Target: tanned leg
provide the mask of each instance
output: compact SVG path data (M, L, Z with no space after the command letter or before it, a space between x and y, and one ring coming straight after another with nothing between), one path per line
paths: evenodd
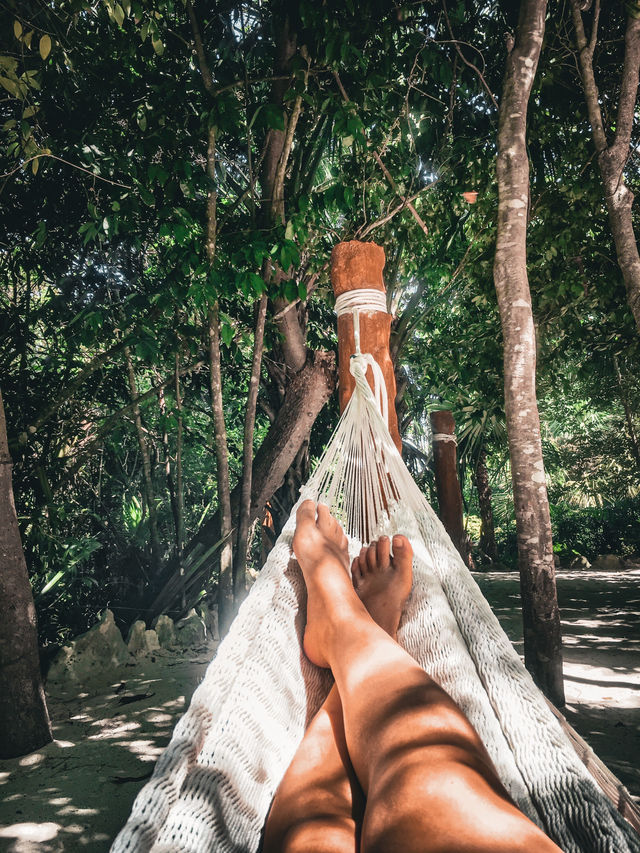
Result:
M263 849L264 853L355 853L360 849L359 837L364 811L364 796L348 755L345 738L341 701L335 685L313 719L276 793L266 824Z
M328 851L351 853L360 849L359 841L365 805L364 795L349 758L346 744L341 700L335 685L307 730L304 738L276 793L266 826L264 852L302 850L317 853ZM389 538L383 537L380 541L362 549L360 556L353 561L352 572L353 586L373 619L395 640L403 607L411 589L411 559L402 573L403 582L395 582L391 590L386 575L393 566ZM409 550L400 548L401 556L406 557Z
M308 500L299 507L293 546L308 588L307 624L304 642L306 655L318 665L331 667L342 702L346 741L350 759L367 798L361 843L364 853L428 853L432 851L506 853L533 851L548 853L560 850L517 809L502 786L490 760L475 731L458 706L370 616L351 583L341 545L344 533L325 505L316 506ZM408 543L399 539L394 543L395 565L393 571L379 572L375 582L383 599L383 577L407 582L400 555ZM369 563L359 564L363 582L373 580L365 571Z
M346 744L341 701L335 685L310 725L276 793L266 824L263 849L265 853L355 853L360 849L359 837L364 811L364 796L350 761ZM347 537L342 536L337 546L336 554L342 565L348 565Z

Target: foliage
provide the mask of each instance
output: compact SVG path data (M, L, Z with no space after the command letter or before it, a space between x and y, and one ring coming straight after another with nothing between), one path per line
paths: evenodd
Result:
M282 402L282 342L275 318L283 303L295 301L311 350L336 345L327 266L331 248L339 239L376 239L387 251L386 279L395 313L394 341L407 383L402 421L409 440L422 450L430 408L448 406L456 416L465 502L474 513L471 473L484 446L491 474L496 514L507 558L511 505L504 422L500 328L492 278L496 196L494 165L497 110L504 61L504 32L515 25L513 4L425 3L402 7L380 0L365 3L261 2L193 5L213 79L214 94L206 88L196 59L188 5L167 0L68 0L48 6L30 0L12 6L11 23L0 35L0 123L4 133L0 155L0 363L24 546L37 599L42 637L49 643L85 628L105 604L114 607L123 625L138 614L158 580L149 547L149 511L124 353L129 348L140 397L142 427L148 443L165 568L176 554L175 483L179 413L183 421L182 461L186 536L193 537L217 507L208 369L207 310L213 299L220 300L224 397L233 483L239 476L256 298L267 288L270 300L255 442L258 448ZM612 247L575 70L566 9L552 17L531 109L530 275L539 342L539 387L549 488L557 519L574 517L567 504L614 509L632 498L637 475L625 404L638 430L638 345ZM287 171L284 221L265 223L262 189L266 139L286 127L297 99L302 104ZM610 90L619 67L622 17L613 9L603 23L611 50L599 57L602 89ZM286 75L275 75L278 29L288 12L298 45ZM213 186L217 194L215 262L210 268L205 247L207 197ZM309 449L317 457L337 418L334 399L316 422ZM424 456L414 452L415 475L427 491L432 480ZM211 128L216 135L215 180L207 175L207 146ZM579 533L557 526L561 546L571 549ZM625 550L634 544L629 534L606 528ZM638 184L637 160L628 166L629 187ZM405 203L408 197L427 227L426 234ZM183 401L180 414L175 394L176 364ZM279 275L263 275L266 261Z

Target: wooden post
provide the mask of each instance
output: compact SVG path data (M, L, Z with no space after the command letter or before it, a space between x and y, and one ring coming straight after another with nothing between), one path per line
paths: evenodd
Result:
M464 528L462 495L457 470L457 457L455 435L455 422L451 411L435 411L430 413L430 418L433 436L433 448L435 476L439 508L439 516L447 532L466 565L470 565L470 556L466 534Z
M331 258L331 278L335 297L343 293L365 288L379 290L386 294L382 273L385 262L385 254L383 248L374 243L366 243L358 241L338 243L333 250ZM396 387L394 371L389 349L389 337L392 317L387 313L368 309L360 311L360 345L362 353L370 353L381 367L385 381L389 403L389 430L399 452L402 446L399 432L395 405ZM355 351L353 320L349 313L338 318L339 398L342 412L355 389L355 381L349 371L350 357ZM373 380L369 371L367 377L373 389Z

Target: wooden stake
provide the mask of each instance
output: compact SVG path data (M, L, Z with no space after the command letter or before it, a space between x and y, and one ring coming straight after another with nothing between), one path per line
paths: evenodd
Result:
M343 293L360 289L375 289L386 293L382 275L385 259L384 249L376 244L357 241L338 243L333 250L331 258L331 278L335 297ZM380 311L362 310L360 314L360 344L362 353L370 353L381 367L385 381L389 403L389 431L399 451L402 446L395 407L396 385L393 365L389 349L389 339L392 315ZM355 382L349 371L350 358L355 351L353 320L349 313L338 318L339 398L342 412L355 389ZM373 389L373 380L369 370L367 378Z

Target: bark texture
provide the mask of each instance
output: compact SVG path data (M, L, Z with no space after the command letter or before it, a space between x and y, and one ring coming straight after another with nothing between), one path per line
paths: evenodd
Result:
M544 693L557 705L564 705L562 666L562 641L555 579L550 518L542 451L536 391L536 341L526 261L527 213L529 205L529 168L526 147L526 116L529 98L539 58L545 27L546 0L523 0L514 44L507 58L499 118L497 175L498 179L498 219L494 277L501 318L504 348L505 405L517 530L524 636L525 664Z
M250 508L253 476L253 443L256 413L262 359L267 303L267 295L265 291L258 304L255 331L251 373L245 415L243 443L243 473L241 483L241 496L238 519L238 530L233 575L234 598L237 604L244 595L246 581L245 576L246 571Z
M625 183L624 170L631 153L630 147L640 72L640 19L629 13L626 26L624 58L614 137L610 145L607 137L593 65L593 60L597 39L600 4L597 0L594 6L592 28L589 41L586 37L581 10L582 3L577 0L572 0L571 5L576 34L583 88L597 156L611 228L614 239L618 263L624 280L629 305L637 327L640 332L640 259L632 221L632 209L634 194Z
M335 245L331 258L331 279L335 296L350 291L365 288L374 289L386 293L382 275L385 262L384 249L376 244L356 241L349 241ZM366 311L359 314L361 352L372 354L383 371L389 404L389 431L400 453L402 448L395 405L396 391L395 373L389 347L391 320L391 314L376 311ZM353 319L349 313L338 318L339 389L341 412L345 407L354 392L355 381L349 370L349 361L355 350ZM373 390L373 380L369 371L367 377Z
M0 392L0 759L17 757L38 749L53 740L40 670L37 640L35 608L19 532L12 486L12 464L8 448L4 410Z
M219 326L218 305L217 299L208 312L208 326L210 357L210 389L214 428L214 441L217 466L216 475L219 512L218 521L219 537L222 541L219 558L218 604L218 617L221 634L225 634L234 613L232 573L233 569L232 536L232 517L228 447L223 405Z
M433 452L435 477L440 519L452 541L466 565L470 566L470 552L468 540L464 527L462 494L457 469L457 456L455 436L455 422L451 411L434 411L429 414L433 436Z

